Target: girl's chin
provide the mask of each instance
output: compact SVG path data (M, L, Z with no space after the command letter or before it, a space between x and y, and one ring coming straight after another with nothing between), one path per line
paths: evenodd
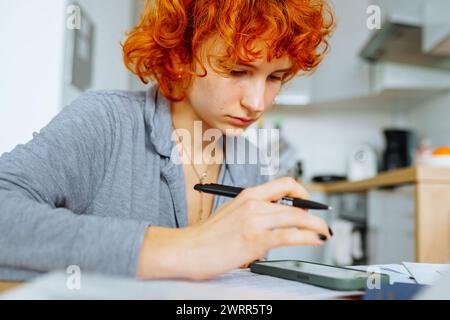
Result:
M221 133L226 136L239 136L243 134L245 132L246 128L234 126L226 123L217 123L212 127L218 130L220 130Z
M208 122L207 126L211 129L215 129L220 131L223 135L231 137L234 136L239 136L243 134L247 128L245 127L238 127L225 123L220 122L218 123L213 123L209 124Z
M222 130L222 131L224 135L232 137L233 136L238 136L242 135L245 131L246 130L242 128L228 127L224 129L226 130Z

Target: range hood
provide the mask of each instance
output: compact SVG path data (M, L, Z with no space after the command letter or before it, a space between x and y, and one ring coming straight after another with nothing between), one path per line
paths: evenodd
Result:
M424 26L420 23L415 23L397 18L391 18L384 22L382 28L374 33L361 51L360 55L365 59L372 62L380 61L386 61L430 67L450 70L450 48L445 47L450 44L450 32L434 47L426 51L424 43L424 37L427 33Z

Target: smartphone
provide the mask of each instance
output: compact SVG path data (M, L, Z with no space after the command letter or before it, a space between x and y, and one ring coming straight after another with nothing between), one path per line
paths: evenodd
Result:
M329 289L346 291L349 290L365 290L369 282L379 281L380 284L389 284L389 275L378 273L374 273L357 270L349 268L314 263L297 260L274 260L272 261L258 261L251 264L250 268L251 272L291 280L297 281L313 285L324 287Z

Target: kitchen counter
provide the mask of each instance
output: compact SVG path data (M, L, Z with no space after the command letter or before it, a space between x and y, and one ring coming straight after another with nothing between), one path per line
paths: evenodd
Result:
M359 181L343 181L331 183L314 183L305 185L308 191L313 192L337 193L365 191L369 189L376 188L402 185L403 184L426 183L450 184L450 168L444 168L421 166L417 166L380 173L380 174L372 178Z
M4 293L12 289L14 289L22 285L24 283L20 282L9 282L1 281L0 279L0 294Z
M432 263L449 263L450 259L450 168L443 168L423 166L416 166L382 173L372 178L359 181L343 181L334 183L320 184L305 184L306 189L311 192L322 192L328 194L335 194L351 192L365 192L373 189L385 187L394 187L404 185L412 185L416 188L414 189L415 219L415 254L417 262Z

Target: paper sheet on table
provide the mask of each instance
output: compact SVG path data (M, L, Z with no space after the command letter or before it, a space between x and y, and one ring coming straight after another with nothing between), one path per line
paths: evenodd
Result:
M80 290L68 290L67 283L69 275L62 273L54 273L41 277L22 287L16 289L3 296L0 299L134 299L138 300L145 299L160 299L177 300L190 299L194 300L201 299L207 300L224 299L243 300L274 299L338 299L346 296L359 295L363 292L334 291L298 282L252 273L247 269L238 269L211 280L198 282L169 280L139 281L131 279L82 274Z
M450 272L447 272L446 275L440 278L431 286L421 291L414 299L423 300L450 300Z
M420 263L404 262L402 263L409 272L414 278L418 284L431 285L435 283L438 279L443 277L449 270L449 264L434 264Z

